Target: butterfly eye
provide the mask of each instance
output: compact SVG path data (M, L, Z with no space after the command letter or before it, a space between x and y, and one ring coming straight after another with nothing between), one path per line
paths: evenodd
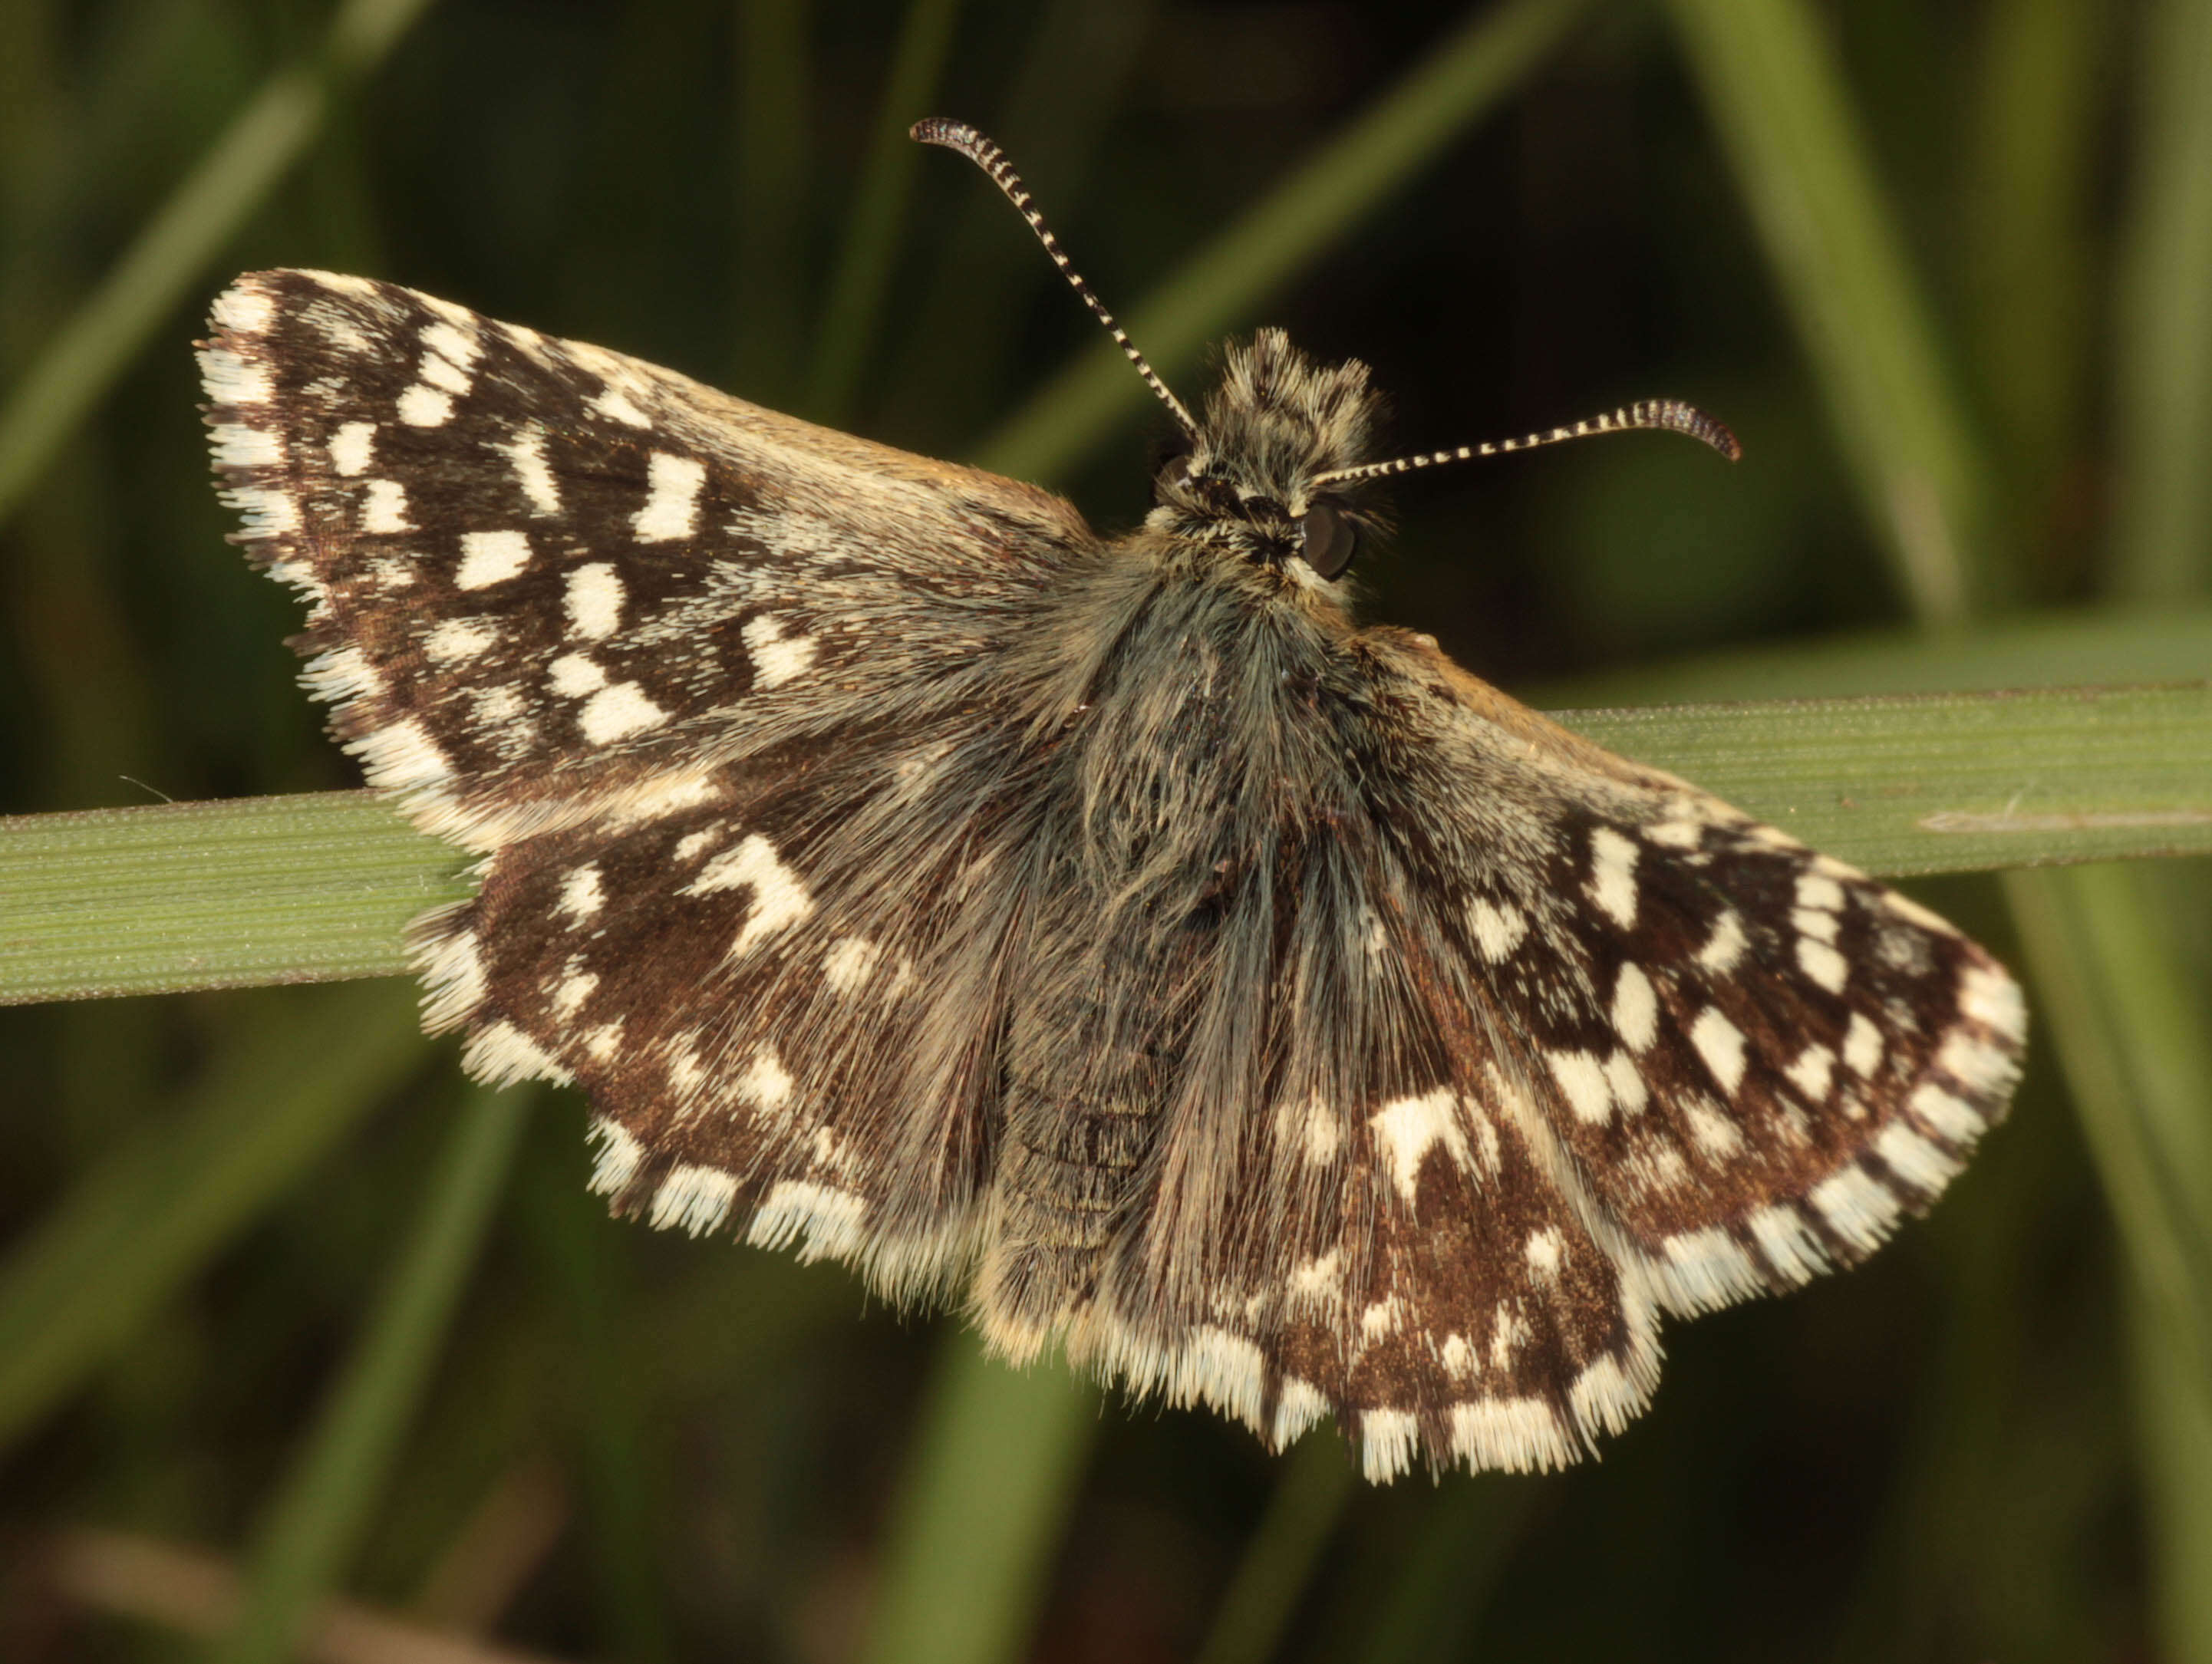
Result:
M1321 577L1333 580L1348 567L1356 551L1357 537L1353 528L1339 511L1323 503L1311 507L1300 520L1302 559Z

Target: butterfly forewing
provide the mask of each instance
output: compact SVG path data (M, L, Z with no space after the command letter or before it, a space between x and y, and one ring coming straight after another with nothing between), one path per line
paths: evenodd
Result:
M398 286L301 270L245 276L217 305L218 338L203 352L219 466L246 522L249 553L310 598L308 679L376 785L396 793L427 828L486 850L523 833L687 792L700 760L910 714L915 702L972 697L994 596L1018 606L1082 523L1046 494L885 449L765 411L623 355L500 323ZM933 595L929 629L901 628Z

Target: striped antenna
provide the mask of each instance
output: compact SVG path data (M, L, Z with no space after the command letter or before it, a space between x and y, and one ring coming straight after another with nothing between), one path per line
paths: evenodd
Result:
M1198 424L1076 270L1033 203L1028 191L1000 148L970 125L945 118L932 118L917 122L908 131L912 139L953 150L972 161L997 185L1027 222L1056 267L1110 336L1185 434L1195 442L1201 435Z
M1511 439L1356 466L1325 474L1310 482L1311 489L1407 473L1433 466L1513 452L1606 433L1640 429L1665 429L1686 434L1706 444L1732 462L1740 459L1742 449L1732 432L1717 418L1679 399L1644 401L1572 424Z

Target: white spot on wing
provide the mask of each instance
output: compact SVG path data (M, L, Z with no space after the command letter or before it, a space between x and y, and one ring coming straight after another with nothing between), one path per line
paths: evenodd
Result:
M860 1247L866 1202L860 1195L815 1183L785 1180L777 1184L752 1220L746 1239L751 1245L775 1250L803 1237L797 1257L803 1264L826 1257L846 1258Z
M1899 1216L1902 1206L1893 1193L1856 1164L1845 1166L1812 1191L1808 1199L1835 1232L1861 1250L1870 1250L1883 1240Z
M644 1156L643 1145L612 1118L599 1117L592 1123L591 1137L599 1144L589 1187L595 1193L606 1194L620 1190L630 1181Z
M1881 1061L1885 1048L1884 1038L1876 1025L1862 1012L1853 1011L1843 1049L1844 1060L1850 1068L1863 1078L1870 1078Z
M554 1014L564 1021L571 1019L596 990L601 980L597 974L575 968L573 959L553 991L551 1005Z
M648 458L648 498L644 507L633 516L633 531L641 542L670 541L693 536L698 519L698 498L705 479L705 465L696 459L656 451Z
M513 1024L503 1020L493 1023L472 1034L463 1048L463 1067L473 1078L495 1088L528 1078L545 1079L557 1084L572 1084L573 1077Z
M1932 1082L1926 1082L1916 1089L1908 1107L1926 1126L1955 1144L1972 1145L1984 1129L1985 1122L1966 1102Z
M548 684L555 693L567 698L581 698L605 687L607 683L606 674L602 667L589 657L580 653L568 653L554 659L548 667Z
M1638 846L1610 827L1598 827L1591 835L1593 869L1586 890L1593 902L1624 930L1634 925L1638 907L1638 891L1634 873Z
M1650 1047L1656 1035L1657 1006L1655 990L1645 972L1636 963L1624 963L1617 980L1611 1014L1612 1023L1623 1042L1633 1051L1640 1052Z
M746 1101L770 1112L781 1109L789 1100L795 1083L772 1048L763 1047L755 1051L746 1072L738 1083L738 1095Z
M1840 952L1826 943L1808 935L1799 937L1796 944L1796 958L1800 969L1816 984L1832 993L1840 993L1848 981L1849 963Z
M1962 1169L1960 1163L1901 1121L1887 1126L1874 1142L1876 1153L1899 1176L1923 1191L1932 1193L1943 1188Z
M1832 1084L1833 1067L1837 1060L1835 1051L1826 1046L1815 1043L1809 1045L1785 1070L1786 1077L1802 1096L1816 1104L1826 1098Z
M557 514L562 506L556 478L546 459L545 429L534 422L524 428L512 442L494 442L490 447L505 454L510 460L521 489L534 514L543 518Z
M1540 1278L1549 1279L1556 1277L1565 1260L1566 1253L1563 1233L1556 1227L1547 1227L1530 1234L1524 1245L1524 1256L1532 1272Z
M1959 1008L1963 1016L1987 1025L2001 1035L2015 1042L2024 1036L2026 1023L2024 1004L2019 984L2001 970L1984 966L1972 966L1965 972L1960 990Z
M383 692L383 679L358 647L346 645L319 654L303 671L301 680L314 697L326 701L340 701Z
M1453 1452L1474 1469L1523 1472L1566 1467L1579 1452L1549 1403L1541 1398L1528 1397L1486 1399L1453 1406L1450 1412Z
M493 646L498 638L491 622L478 617L441 620L423 640L423 651L434 662L448 665L477 657Z
M568 575L564 601L572 631L589 639L602 639L613 634L619 627L625 595L624 586L611 562L594 562L574 568Z
M882 960L884 951L878 945L859 936L848 936L834 944L823 960L823 976L828 987L839 993L852 993L862 986L872 975Z
M486 989L485 975L475 934L464 929L439 941L419 967L427 988L422 1019L427 1033L441 1033L458 1025L473 1013L481 1004Z
M225 290L216 301L211 310L212 321L218 327L249 336L265 332L275 320L276 307L272 297L258 289L239 285Z
M1343 1130L1339 1118L1317 1093L1303 1101L1286 1099L1279 1103L1275 1116L1275 1134L1285 1147L1302 1150L1308 1162L1324 1166L1334 1160L1343 1142Z
M603 744L658 726L666 720L666 713L647 697L635 682L611 684L588 697L578 714L578 725L585 738L594 744Z
M1285 1376L1279 1388L1273 1432L1273 1445L1279 1449L1288 1445L1330 1413L1330 1403L1316 1388L1299 1376Z
M610 386L592 402L591 408L601 414L634 428L645 428L652 425L651 419L621 391Z
M230 423L216 425L210 430L217 463L225 467L275 466L285 461L284 444L281 434L276 429L244 424Z
M462 560L455 574L455 584L463 590L481 588L516 577L529 565L532 552L527 535L517 530L464 532L461 539Z
M1672 1299L1696 1311L1716 1309L1759 1289L1761 1280L1748 1253L1722 1228L1713 1227L1668 1237L1663 1245L1668 1292Z
M1486 960L1494 963L1501 962L1514 951L1526 934L1528 921L1519 909L1477 899L1468 905L1468 920L1475 935L1476 946Z
M416 719L408 719L362 736L350 746L362 756L371 784L381 790L403 791L429 786L451 777L451 766L427 729Z
M1739 915L1733 908L1723 911L1716 920L1711 937L1698 955L1698 963L1704 969L1724 975L1735 969L1744 956L1748 945Z
M1689 1032L1692 1044L1724 1092L1733 1095L1741 1081L1745 1070L1746 1038L1741 1030L1716 1007L1708 1007L1698 1016Z
M379 478L367 481L362 511L362 530L370 535L388 535L412 530L404 489L396 480Z
M226 348L212 347L201 349L198 355L202 373L204 389L211 404L254 404L269 403L273 398L275 390L273 373L267 364L248 361Z
M1754 1212L1745 1223L1770 1266L1784 1279L1794 1284L1805 1282L1825 1269L1826 1261L1818 1239L1796 1209L1790 1205L1776 1205Z
M1649 1102L1648 1088L1632 1058L1625 1051L1617 1049L1606 1060L1604 1067L1606 1080L1615 1102L1625 1114L1632 1115L1641 1113Z
M1410 1411L1377 1408L1359 1412L1363 1473L1371 1482L1382 1483L1409 1470L1419 1448L1419 1418Z
M1569 1405L1577 1424L1584 1429L1599 1428L1611 1433L1621 1432L1649 1400L1649 1390L1619 1358L1610 1354L1601 1357L1584 1369L1568 1389Z
M434 427L441 425L451 417L454 401L449 393L417 382L404 391L397 402L397 410L401 421L411 426Z
M1735 1120L1703 1097L1691 1097L1685 1103L1682 1109L1695 1142L1708 1157L1717 1162L1724 1162L1740 1153L1744 1145L1742 1132Z
M578 923L599 913L605 901L600 872L596 864L587 864L570 870L563 878L556 908Z
M1796 881L1795 892L1796 902L1800 908L1833 912L1841 908L1845 897L1841 886L1832 878L1816 873L1802 874Z
M472 380L468 373L445 356L436 353L429 353L423 355L416 372L422 383L456 396L465 395L470 390Z
M1424 1095L1402 1098L1388 1104L1370 1119L1390 1164L1395 1186L1408 1209L1415 1203L1419 1171L1430 1150L1441 1144L1462 1170L1470 1168L1471 1158L1463 1132L1457 1121L1455 1096L1448 1086L1440 1086Z
M1544 1058L1569 1106L1579 1121L1590 1125L1601 1124L1609 1119L1614 1104L1602 1061L1591 1053L1577 1050L1546 1051Z
M1800 932L1822 942L1832 944L1840 931L1841 920L1834 912L1800 908L1794 910L1791 915L1792 926Z
M1963 1029L1954 1032L1944 1042L1936 1059L1938 1066L1970 1090L1985 1093L1999 1090L2010 1080L2015 1066L2008 1054L1974 1034Z
M1288 1282L1287 1291L1291 1306L1331 1312L1342 1303L1342 1270L1339 1251L1334 1249L1292 1268Z
M1395 1295L1364 1307L1358 1320L1362 1345L1372 1345L1397 1332L1404 1317L1404 1307Z
M755 833L708 861L683 894L702 895L749 885L754 891L753 908L728 953L731 958L742 957L767 937L806 918L813 910L812 900L796 874L781 860L773 844L763 835Z
M743 628L742 637L752 658L756 678L760 687L773 688L799 676L811 664L819 646L815 638L807 635L787 636L781 621L763 615L751 619Z
M328 448L334 471L343 477L356 477L364 473L372 464L374 440L378 424L366 421L356 421L340 424L330 440Z
M702 1165L688 1164L673 1169L657 1190L647 1218L654 1229L676 1225L694 1237L720 1226L727 1215L736 1195L737 1179L731 1174Z
M278 537L299 531L301 520L297 501L288 491L269 487L233 486L220 493L223 500L243 518L246 536L256 538Z
M451 322L441 322L425 327L420 338L426 348L445 358L458 368L466 370L472 367L482 349L472 324L465 328Z

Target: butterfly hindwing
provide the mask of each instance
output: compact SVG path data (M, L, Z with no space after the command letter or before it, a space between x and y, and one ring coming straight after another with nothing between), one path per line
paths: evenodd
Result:
M1643 1408L1657 1378L1656 1315L1704 1310L1857 1260L1943 1187L2008 1098L2024 1029L2017 987L1985 953L1915 903L1677 781L1599 752L1443 664L1425 641L1370 630L1357 644L1370 697L1326 746L1350 758L1334 802L1316 802L1305 845L1273 890L1265 1037L1222 1029L1184 1052L1188 1068L1265 1087L1170 1098L1142 1198L1096 1303L1069 1320L1073 1347L1137 1386L1215 1406L1279 1444L1327 1412L1358 1439L1373 1477L1413 1465L1544 1467L1575 1460ZM1196 974L1224 1004L1249 998L1255 977L1226 963L1224 941Z

